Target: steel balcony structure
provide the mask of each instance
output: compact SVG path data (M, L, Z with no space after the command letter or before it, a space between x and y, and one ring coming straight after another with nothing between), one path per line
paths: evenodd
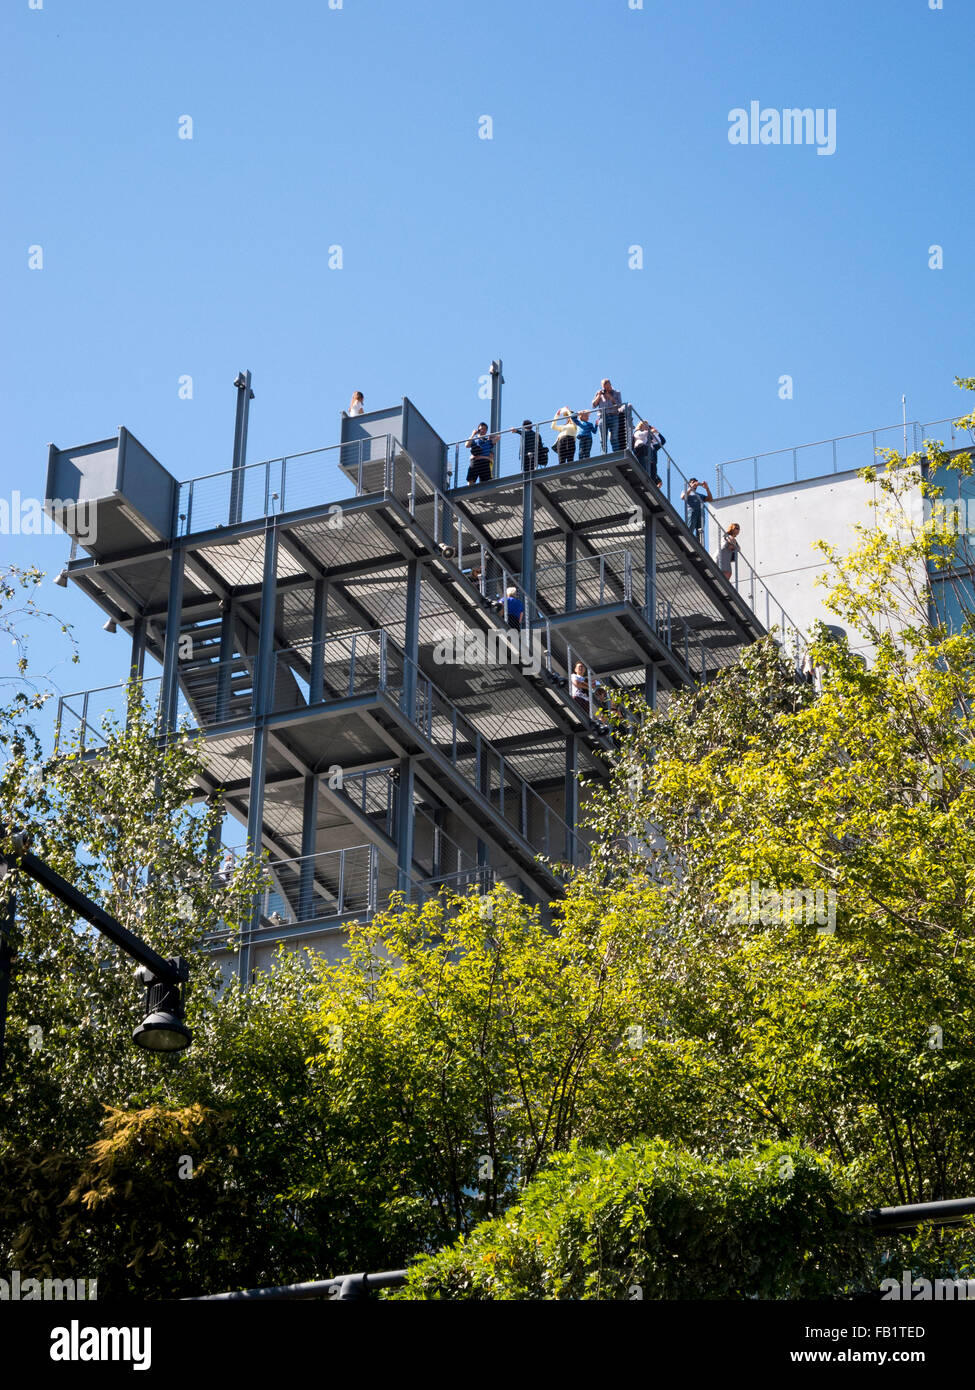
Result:
M638 689L658 709L675 692L706 682L770 628L797 661L802 637L741 557L729 581L685 524L680 493L685 480L670 455L660 455L658 481L629 447L524 473L521 469L473 486L455 486L459 449L444 442L409 400L342 423L338 444L296 455L236 467L180 483L124 427L112 438L48 453L47 507L74 541L66 573L132 640L128 675L155 704L161 740L183 726L200 732L205 764L198 795L222 794L248 851L267 854L267 890L255 907L235 963L245 979L281 940L332 954L341 951L345 924L383 908L394 891L419 901L444 887L482 891L502 881L544 910L589 851L581 816L586 782L608 775L614 751L595 692ZM126 679L116 687L61 697L57 741L98 757L102 714L125 709ZM571 674L582 662L588 694L574 699ZM523 609L520 632L511 627L516 607ZM162 670L147 677L147 654Z

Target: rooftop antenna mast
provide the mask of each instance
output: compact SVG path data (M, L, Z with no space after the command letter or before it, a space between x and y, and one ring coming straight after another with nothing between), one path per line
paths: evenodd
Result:
M504 381L502 373L502 363L500 359L491 361L490 370L491 387L490 410L490 433L493 435L499 432L501 427L501 410L502 388ZM500 439L495 447L495 457L500 463ZM496 465L496 475L500 472L500 468Z
M233 525L241 520L243 499L243 469L245 465L249 409L249 402L255 397L251 385L251 371L238 372L233 384L237 390L237 399L232 469L229 524Z

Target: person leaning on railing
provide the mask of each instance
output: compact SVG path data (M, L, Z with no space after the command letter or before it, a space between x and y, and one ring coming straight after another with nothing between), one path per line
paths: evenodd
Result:
M660 449L664 447L667 441L660 431L655 426L649 425L649 431L648 444L650 460L649 469L654 485L661 487L661 480L657 471L657 457Z
M591 454L592 444L598 425L598 421L591 421L589 410L581 410L577 413L573 413L571 418L577 427L578 435L579 460L588 459Z
M537 467L547 466L549 459L549 448L540 442L536 428L530 419L525 419L521 428L512 427L509 432L513 434L520 434L522 438L522 472L532 472Z
M637 459L649 473L655 485L659 487L661 482L656 470L656 459L658 450L666 440L644 420L640 420L633 432L633 451ZM661 442L654 444L653 439L654 435Z
M494 448L498 436L488 434L488 426L486 422L480 422L465 444L470 451L470 462L467 474L467 484L474 484L490 481L492 477L494 457Z
M578 428L573 419L571 410L567 407L562 407L557 412L552 422L552 427L557 436L555 448L559 463L565 463L573 460L575 456L575 444Z
M741 526L737 523L731 523L724 535L723 541L717 557L718 566L725 578L730 581L739 546L738 537Z
M571 698L593 721L601 733L608 733L608 727L595 717L594 712L599 705L605 703L605 697L602 686L594 679L592 691L592 703L593 713L590 712L590 691L589 674L584 663L578 660L575 664L571 674L570 689Z

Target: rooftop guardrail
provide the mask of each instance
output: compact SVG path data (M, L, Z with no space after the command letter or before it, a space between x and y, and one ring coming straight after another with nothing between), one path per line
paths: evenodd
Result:
M941 438L949 448L965 447L974 442L971 431L957 428L956 416L925 423L914 421L905 422L783 449L769 451L719 463L715 469L718 498L859 469L877 462L877 449L893 449L902 454L921 452L925 440ZM946 434L934 433L948 426Z

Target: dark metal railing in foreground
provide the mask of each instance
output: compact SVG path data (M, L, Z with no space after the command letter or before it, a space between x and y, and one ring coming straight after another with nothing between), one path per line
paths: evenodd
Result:
M330 1301L358 1301L368 1298L374 1289L400 1286L406 1282L407 1270L342 1275L326 1280L206 1295L184 1301L279 1300L305 1300L324 1299Z
M301 1300L324 1299L331 1301L355 1301L368 1298L373 1290L404 1285L407 1278L406 1270L336 1276L332 1279L201 1296L186 1301L273 1300ZM875 1209L860 1213L859 1220L873 1231L912 1231L924 1224L943 1229L958 1226L975 1216L975 1196L936 1202L921 1203Z

